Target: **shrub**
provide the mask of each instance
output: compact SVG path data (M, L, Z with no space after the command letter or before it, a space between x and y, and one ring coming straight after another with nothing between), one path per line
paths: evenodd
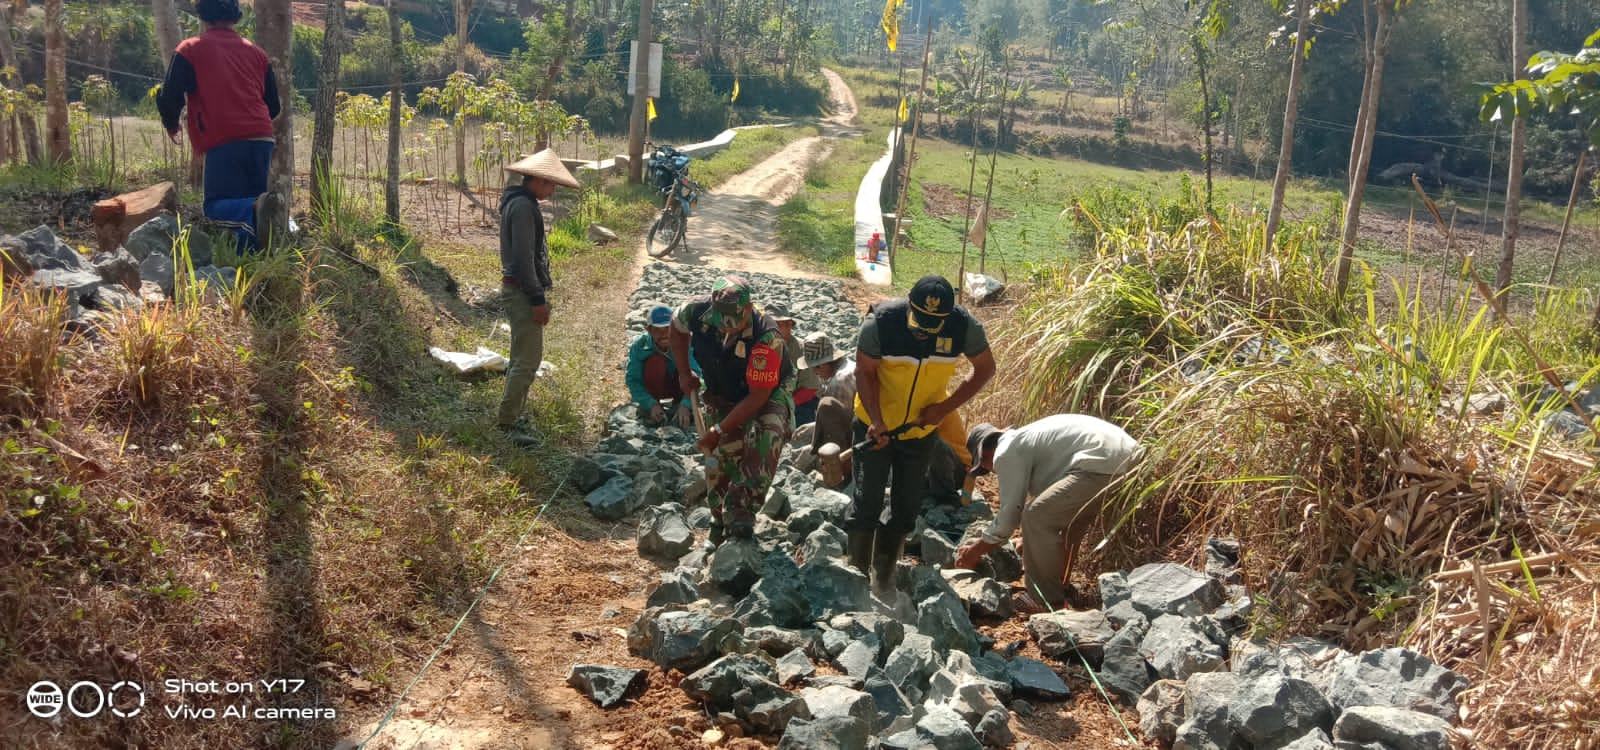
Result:
M69 305L64 296L46 293L22 283L10 284L0 275L0 416L36 417L50 414L56 401L56 388L63 371L61 347Z

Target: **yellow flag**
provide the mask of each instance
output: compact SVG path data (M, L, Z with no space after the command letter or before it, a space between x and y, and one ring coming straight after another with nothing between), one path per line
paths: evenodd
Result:
M657 114L653 98L651 97L647 99L647 121L653 122L653 120L657 118Z
M732 90L731 102L736 102L739 96L740 90L740 83L738 78L736 76Z
M897 10L904 0L887 0L882 14L881 25L886 35L887 46L889 51L895 51L897 47L898 27L898 19Z
M902 123L906 122L908 117L908 106L906 97L901 98L898 110L898 121Z

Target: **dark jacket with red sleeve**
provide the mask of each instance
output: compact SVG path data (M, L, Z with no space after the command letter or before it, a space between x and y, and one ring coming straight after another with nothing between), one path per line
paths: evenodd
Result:
M156 103L168 133L177 131L179 115L187 108L187 127L194 152L202 154L223 143L273 137L273 120L278 114L280 106L276 80L268 57L261 49L231 29L215 28L179 43Z

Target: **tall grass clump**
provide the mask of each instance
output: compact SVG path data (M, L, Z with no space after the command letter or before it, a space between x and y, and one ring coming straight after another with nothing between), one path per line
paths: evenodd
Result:
M1121 483L1105 519L1104 564L1117 568L1172 556L1193 556L1207 534L1240 538L1257 603L1255 624L1259 635L1313 632L1340 637L1353 649L1404 643L1424 647L1441 662L1491 656L1510 628L1537 620L1534 608L1508 612L1498 599L1470 640L1440 619L1479 595L1467 587L1427 582L1475 561L1500 562L1559 548L1600 560L1600 546L1577 530L1600 528L1593 463L1554 438L1548 419L1567 399L1549 397L1536 361L1587 388L1600 376L1580 347L1584 294L1549 294L1515 337L1470 290L1441 301L1405 280L1363 278L1365 293L1340 308L1327 288L1316 226L1290 228L1270 256L1262 252L1262 221L1234 213L1165 230L1154 216L1104 229L1088 262L1046 274L1001 339L1007 369L992 391L1022 394L1020 404L993 406L989 417L1018 422L1066 411L1095 413L1123 425L1149 449L1137 468Z
M12 284L0 273L0 417L16 417L31 418L49 415L56 398L56 386L63 374L62 347L68 310L66 296L45 292L22 283Z

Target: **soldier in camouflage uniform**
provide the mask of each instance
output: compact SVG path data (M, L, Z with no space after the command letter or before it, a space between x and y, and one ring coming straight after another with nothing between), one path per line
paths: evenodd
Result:
M784 340L773 318L754 309L749 282L739 276L727 276L717 280L710 295L691 300L678 309L673 320L671 348L684 393L700 392L701 383L690 364L691 356L704 379L704 397L708 426L699 436L698 447L716 457L720 472L707 497L712 511L711 542L718 545L725 537L746 538L753 536L756 510L762 504L775 472L780 453L792 430L794 372L783 353Z

